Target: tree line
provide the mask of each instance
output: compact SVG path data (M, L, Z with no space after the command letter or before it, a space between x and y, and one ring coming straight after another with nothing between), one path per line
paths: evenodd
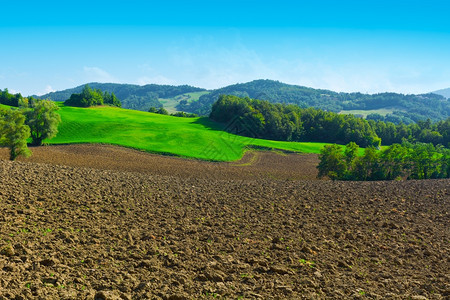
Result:
M28 99L23 97L20 93L12 94L8 92L10 91L6 88L2 91L0 88L0 104L17 107L24 104L24 102L28 102Z
M10 156L10 160L15 160L19 155L27 157L31 155L31 151L28 149L27 140L31 137L31 145L36 146L42 145L44 140L54 138L58 131L58 126L61 121L60 115L56 112L59 108L55 103L49 100L40 100L32 98L25 98L21 97L18 107L4 108L0 108L0 145L9 148Z
M435 94L407 95L395 93L364 94L362 93L339 93L327 90L310 88L306 87L286 84L277 81L267 80L257 80L247 83L231 85L223 88L211 91L211 93L201 96L199 100L188 103L180 103L178 109L189 112L196 113L200 115L208 115L211 111L213 103L223 94L269 101L273 103L295 104L303 108L312 107L337 113L343 110L374 110L384 108L388 108L393 109L393 113L387 115L386 121L391 121L396 124L401 122L408 124L416 122L430 118L434 122L447 119L450 115L450 100L440 95Z
M319 155L320 162L317 168L319 171L318 177L321 178L326 176L333 180L355 180L359 181L374 180L417 179L450 178L450 149L439 146L435 147L432 143L417 143L413 144L405 142L401 144L394 144L383 150L379 151L372 147L365 148L363 155L358 155L359 147L355 143L351 142L344 148L335 144L331 145L327 145L322 148Z
M242 135L275 140L313 142L320 142L344 144L354 142L361 147L387 145L404 141L431 143L435 145L441 144L448 148L450 141L450 119L433 123L429 120L407 125L401 123L396 125L390 122L376 121L372 120L368 121L352 115L334 113L314 108L301 108L297 105L275 104L262 100L251 99L247 97L243 98L230 95L221 95L217 101L213 104L210 118L215 121L223 123L235 122L239 128L237 132Z
M406 140L410 142L414 142L431 143L435 146L441 144L450 149L450 117L444 120L432 123L430 119L424 121L420 121L406 125L403 123L395 124L391 122L377 121L370 120L368 121L370 125L381 139L383 145L390 145L396 143L401 143Z
M154 107L150 107L150 108L148 111L148 112L160 114L164 115L168 115L178 117L194 118L199 116L198 115L190 113L182 112L177 112L170 114L169 113L165 108L161 107L158 108Z
M103 92L99 89L93 89L88 86L90 85L85 85L81 93L75 93L70 96L70 98L63 103L68 106L82 107L86 107L104 105L109 105L114 106L121 107L122 105L120 101L113 92L109 93L107 91Z
M302 109L295 105L274 104L264 101L227 95L222 95L213 105L210 118L215 121L225 123L236 121L235 123L242 128L236 130L242 135L275 140L347 143L353 141L364 147L371 145L376 147L380 145L380 140L371 128L366 121L357 118L351 115L341 115L312 108Z

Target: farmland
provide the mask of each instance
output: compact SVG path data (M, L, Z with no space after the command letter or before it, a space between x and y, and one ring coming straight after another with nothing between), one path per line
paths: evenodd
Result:
M448 269L449 180L349 182L317 180L317 152L322 144L278 142L237 136L221 131L221 125L204 118L180 118L109 107L77 108L60 106L62 121L58 135L48 146L32 147L33 156L10 162L6 147L0 150L0 299L245 299L317 299L382 298L445 299L450 296ZM256 151L258 147L271 151Z
M265 152L256 157L248 152L242 161L231 163L216 163L155 155L113 146L66 145L43 147L35 150L31 161L8 162L6 150L0 154L0 296L7 299L216 299L343 299L356 298L379 299L445 299L450 296L448 269L449 180L398 181L384 182L347 182L314 180L314 155L282 154Z
M234 135L223 131L223 126L206 118L181 118L150 113L109 107L80 108L61 106L60 113L62 120L57 137L49 141L50 144L95 143L112 144L146 151L154 153L166 154L206 160L227 161L239 160L249 147L257 147L272 148L307 153L318 153L324 143L299 143L272 141Z

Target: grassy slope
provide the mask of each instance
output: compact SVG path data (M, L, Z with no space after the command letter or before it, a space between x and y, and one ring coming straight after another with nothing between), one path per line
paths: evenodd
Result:
M394 108L381 108L383 109L367 110L343 110L339 112L342 114L348 114L361 115L365 118L370 114L375 113L385 116L388 114L392 114L394 110L403 111L402 109Z
M230 161L241 158L247 146L257 146L281 149L309 153L318 153L324 143L304 143L282 142L248 138L229 134L220 130L219 125L206 118L180 118L144 112L110 107L80 108L61 106L60 112L62 120L57 137L47 142L51 144L84 143L99 143L114 144L143 150L151 152L171 154L180 156L212 160Z
M171 98L159 98L159 101L164 105L162 106L170 112L168 113L174 113L178 111L176 107L181 100L185 100L189 102L198 101L199 97L210 92L206 91L202 91L204 92L197 92L187 93Z

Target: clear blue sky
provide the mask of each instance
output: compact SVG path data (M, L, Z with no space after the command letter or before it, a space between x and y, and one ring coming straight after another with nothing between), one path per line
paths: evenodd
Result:
M265 1L261 0L221 1L92 1L0 1L0 86L27 95L68 88L94 81L144 84L151 83L180 85L186 84L207 88L215 88L256 79L273 79L288 83L340 91L421 93L450 87L450 1L387 1L383 0L333 1Z

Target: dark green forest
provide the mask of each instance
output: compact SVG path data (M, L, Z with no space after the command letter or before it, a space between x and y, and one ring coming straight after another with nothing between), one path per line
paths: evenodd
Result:
M354 143L349 143L344 149L337 145L328 145L321 149L319 156L320 162L318 166L319 173L318 178L326 176L333 180L356 180L360 181L373 180L416 179L425 179L450 178L450 149L428 143L417 143L413 144L405 142L401 144L394 144L386 149L379 151L372 147L366 148L362 156L358 156L358 146Z
M403 123L408 124L422 120L430 119L434 122L447 119L450 115L450 101L441 95L434 94L412 95L407 95L395 93L383 93L370 95L359 93L339 93L327 90L316 89L293 85L285 84L277 81L267 80L258 80L247 83L239 84L229 86L215 90L208 94L201 96L199 101L189 103L181 101L177 108L184 111L195 113L201 115L209 115L213 104L220 95L234 95L240 97L247 97L255 99L264 100L274 103L294 104L303 108L312 107L333 112L339 112L342 110L372 110L384 108L388 108L393 109L393 113L387 115L385 120L395 123Z
M91 83L87 84L93 89L98 89L110 93L114 93L121 102L123 108L146 111L151 107L156 107L158 108L163 106L158 99L161 98L169 98L186 93L204 91L204 89L188 86L187 85L179 86L161 85L151 84L142 86L129 84L101 83ZM35 97L43 99L49 99L55 101L65 101L73 94L82 92L84 85L62 91L54 92L44 95Z
M435 145L443 145L448 148L450 144L450 118L434 123L429 120L407 125L401 123L396 125L390 122L366 120L350 115L334 113L314 108L301 108L295 105L288 104L273 104L267 101L223 95L213 104L210 119L222 123L234 124L231 126L225 126L235 133L242 135L266 139L290 141L320 142L344 144L354 142L362 147L372 146L377 147L381 144L388 145L405 141L431 143Z
M383 145L390 145L396 143L402 143L403 141L429 143L436 145L441 144L450 149L450 117L445 120L433 123L429 118L425 121L420 121L406 125L402 123L398 124L395 124L391 122L376 121L370 120L368 121L370 125L381 139Z
M363 147L370 146L379 146L381 141L367 121L356 117L352 115L342 115L335 113L312 108L301 108L295 105L275 104L265 101L247 98L242 98L235 96L226 96L222 95L213 105L210 117L212 120L223 123L228 123L232 122L237 124L232 128L239 127L236 131L238 134L273 140L318 142L337 143L347 143L352 141Z

